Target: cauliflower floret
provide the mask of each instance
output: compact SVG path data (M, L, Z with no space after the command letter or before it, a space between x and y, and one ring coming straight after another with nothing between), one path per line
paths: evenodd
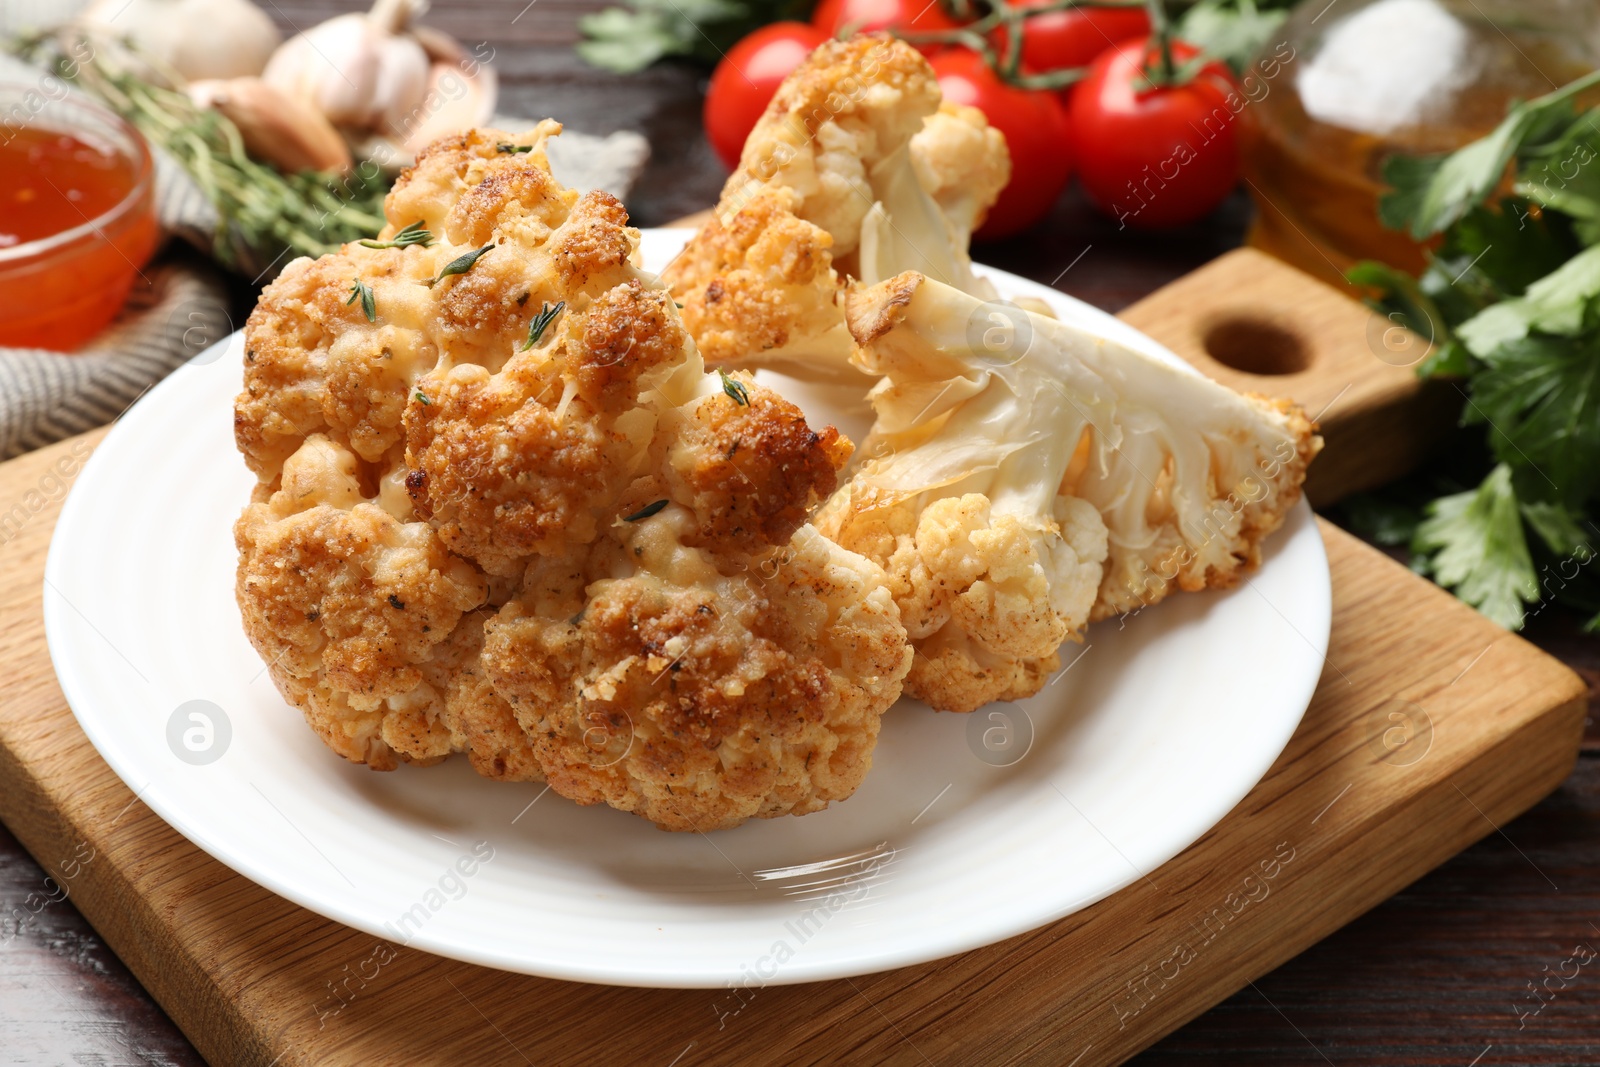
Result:
M714 215L664 273L683 305L682 317L706 361L713 364L758 364L812 377L833 376L859 383L860 374L848 360L852 342L844 323L838 277L832 267L833 238L825 230L793 214L801 197L790 188L774 187L759 190L735 212Z
M882 713L898 695L911 655L879 568L803 526L786 545L747 558L691 547L699 524L690 509L676 504L617 530L616 560L631 563L627 573L591 581L575 615L551 614L548 582L536 582L533 596L509 603L489 627L484 660L498 690L511 701L555 790L582 803L603 803L642 815L668 830L708 830L733 826L748 818L811 813L852 794L870 767ZM574 595L560 610L580 603Z
M390 768L400 759L430 761L451 752L440 691L426 681L424 667L464 614L483 604L488 591L484 580L468 563L451 557L428 524L399 522L361 493L355 456L323 435L315 433L285 462L281 489L247 508L234 528L240 556L236 587L247 634L280 686L331 748L347 758Z
M385 242L414 222L424 223L429 240L398 248L369 248L354 242L333 255L292 261L264 292L246 326L246 373L235 407L235 441L263 485L272 485L284 461L311 433L324 433L369 463L391 468L405 436L402 417L416 380L436 366L445 352L458 359L471 352L486 352L497 367L525 337L531 321L544 307L581 291L590 296L642 274L626 263L634 238L620 204L602 192L580 198L551 179L542 145L560 126L547 121L521 137L494 130L477 130L435 143L400 178L385 202L390 223L378 237ZM433 282L460 254L496 243L469 271ZM358 282L371 292L376 321L369 321ZM501 147L530 146L530 152L501 151Z
M689 507L698 519L693 543L755 552L784 541L837 486L837 476L854 447L831 426L819 432L811 430L800 411L773 392L742 378L729 378L727 387L744 399L736 400L731 394L695 404L677 428L677 436L667 453L662 475L668 494Z
M771 366L802 377L859 382L838 298L841 273L872 284L911 268L984 296L994 295L987 282L973 275L967 249L970 236L1010 175L1003 134L991 128L977 109L941 105L937 79L927 61L911 46L883 35L824 43L785 81L745 144L739 167L727 182L713 216L663 275L685 307L685 320L709 362Z
M671 406L648 394L640 402L659 406L652 463L628 489L591 544L533 560L518 591L488 626L483 660L495 690L509 701L554 790L581 803L604 803L648 817L667 829L714 829L755 817L807 813L850 794L868 769L881 715L898 695L911 653L881 569L803 526L810 508L833 492L850 448L832 428L812 432L795 407L749 380L703 376L693 397Z
M383 769L464 752L481 775L514 782L547 778L554 790L585 803L606 802L675 829L713 829L755 816L810 812L851 794L869 765L881 715L897 697L912 656L881 569L804 526L809 512L833 492L852 447L832 427L813 432L795 407L748 379L708 373L664 286L635 267L638 236L618 202L602 192L577 197L550 178L542 144L558 128L546 123L522 138L478 130L430 147L390 194L385 240L420 222L429 233L396 249L350 245L334 256L296 263L265 294L246 331L246 387L236 403L236 437L259 481L235 533L241 553L237 594L250 636L278 686L338 754ZM630 729L597 760L594 742L620 722Z
M970 711L988 701L1030 696L1057 665L1056 648L1091 620L1157 601L1171 589L1228 585L1259 559L1259 545L1297 500L1307 464L1322 444L1299 409L1287 402L1243 397L1215 383L1055 320L1015 310L1005 343L990 349L972 338L989 334L985 305L975 297L910 272L878 286L853 286L845 303L858 363L884 377L871 393L878 420L862 451L869 458L852 480L830 500L816 522L824 534L884 565L918 655L905 690L942 710Z
M575 293L538 348L514 353L498 374L478 363L445 361L418 380L405 415L409 464L406 487L417 513L433 522L446 546L497 575L519 576L530 553L560 553L567 544L593 541L600 517L610 517L650 444L655 419L637 407L642 385L685 364L687 335L672 315L666 294L630 280L590 301Z
M1004 135L989 125L983 113L976 108L944 101L910 141L910 158L919 182L941 209L957 235L958 246L964 249L1011 178L1011 162Z

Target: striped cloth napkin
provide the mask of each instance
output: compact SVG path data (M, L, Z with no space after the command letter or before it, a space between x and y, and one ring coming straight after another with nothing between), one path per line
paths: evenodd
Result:
M74 353L0 347L0 461L112 421L156 382L233 331L228 290L222 270L180 244L171 244L143 271L119 317L101 334ZM648 159L648 143L638 133L618 132L602 138L568 131L554 141L548 153L553 172L566 184L581 191L599 188L624 198ZM206 254L210 251L218 217L211 203L177 163L156 148L156 213L166 233ZM0 53L0 81L43 84L44 72ZM534 121L496 115L493 125L514 131L532 128ZM283 264L256 264L258 285ZM51 91L59 96L62 83L55 81Z

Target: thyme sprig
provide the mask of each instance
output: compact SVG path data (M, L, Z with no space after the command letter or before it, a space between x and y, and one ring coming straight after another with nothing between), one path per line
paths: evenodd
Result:
M424 221L419 220L398 231L392 239L385 241L373 239L362 240L358 242L361 246L372 249L404 248L413 245L428 247L433 243L434 237L426 227Z
M434 277L422 282L431 288L448 277L464 274L471 270L478 260L495 248L496 244L492 242L472 251L464 253L449 263Z
M526 352L539 342L545 330L561 312L564 308L565 302L561 301L553 305L544 301L541 311L534 316L530 323L528 337L520 349Z
M359 299L361 308L365 316L370 323L376 323L376 309L375 294L369 285L357 276L350 290L350 298L345 302L347 306L356 303Z

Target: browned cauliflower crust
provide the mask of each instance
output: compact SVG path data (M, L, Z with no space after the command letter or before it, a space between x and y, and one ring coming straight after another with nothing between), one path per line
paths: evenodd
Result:
M560 128L548 122L521 137L482 129L430 146L391 191L381 243L420 222L431 239L392 249L350 245L317 261L296 261L264 294L246 329L245 387L235 404L236 441L259 482L235 532L240 553L237 592L247 632L280 689L336 753L383 770L464 753L480 775L506 781L548 780L553 789L582 803L607 803L678 830L720 829L750 817L808 813L851 794L869 767L881 715L897 699L912 656L882 569L806 526L809 513L833 492L852 447L831 427L813 431L795 406L746 378L708 373L668 291L634 265L638 239L618 201L601 192L577 196L551 178L542 145Z
M970 269L969 238L1011 176L1004 137L975 108L941 104L936 75L917 49L890 37L868 35L824 43L786 79L745 143L739 168L730 176L711 218L662 275L684 306L685 321L708 363L771 367L799 377L860 383L862 371L850 362L850 338L844 324L840 284L848 276L874 283L911 268L987 297L994 294Z
M754 552L783 543L837 487L837 473L850 456L853 446L832 427L813 432L796 407L746 379L735 379L732 388L743 388L747 402L702 402L694 406L668 453L662 474L672 497L685 503L698 519L692 542Z
M449 547L495 574L519 576L527 555L559 553L566 544L593 541L600 517L613 518L615 504L647 447L654 422L636 414L640 378L684 363L686 334L671 312L668 295L630 280L587 303L576 294L558 322L547 329L549 345L515 353L497 374L478 363L444 363L418 380L405 417L411 470L405 484L416 512L432 521Z
M800 196L791 189L781 187L759 190L736 212L714 215L662 275L683 302L682 317L706 361L713 364L761 364L803 374L812 369L859 378L848 362L851 341L839 305L839 281L832 267L833 238L825 230L794 215Z
M424 666L465 613L485 602L487 583L469 563L450 557L429 525L399 521L362 495L353 454L317 433L286 461L281 487L266 500L249 505L235 527L241 555L236 587L247 633L282 690L329 746L346 758L388 769L400 759L430 761L450 753L449 729L437 713L441 693L425 679Z
M645 816L668 830L706 830L735 826L747 818L809 813L852 794L870 767L882 712L897 697L911 657L879 568L804 527L781 549L738 560L687 546L697 527L690 510L675 504L621 532L620 557L638 562L634 574L592 582L586 600L566 618L513 600L489 626L484 660L497 688L518 711L555 790L582 803L604 803Z

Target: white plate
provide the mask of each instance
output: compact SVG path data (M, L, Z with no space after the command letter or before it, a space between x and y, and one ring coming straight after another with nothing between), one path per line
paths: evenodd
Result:
M1321 539L1303 503L1271 540L1263 567L1234 591L1179 596L1132 620L1097 623L1067 669L1036 698L966 716L934 714L908 700L888 713L871 775L851 800L807 817L759 820L716 835L660 833L641 819L602 807L581 808L539 787L480 780L463 760L378 774L334 757L278 695L243 634L234 601L231 526L253 483L231 440L231 401L240 384L242 342L237 334L160 383L120 421L80 474L60 517L46 567L45 623L54 666L81 727L114 770L149 806L202 849L237 871L306 908L393 942L501 969L593 982L684 987L792 983L868 973L965 951L1047 923L1111 894L1192 844L1242 799L1282 750L1308 704L1323 663L1330 622L1329 576ZM1154 352L1159 346L1113 318L1027 280L987 270L1004 293L1042 296L1068 317ZM646 231L645 265L658 268L685 238L685 231ZM811 406L813 422L833 414Z

